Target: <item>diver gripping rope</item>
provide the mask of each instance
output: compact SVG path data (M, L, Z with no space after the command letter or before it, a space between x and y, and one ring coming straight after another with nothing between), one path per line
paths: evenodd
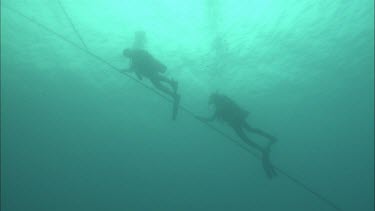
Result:
M85 48L83 48L73 42L70 41L64 37L53 30L39 23L39 22L8 6L1 5L14 13L26 19L30 22L40 27L46 31L54 35L68 43L74 47L82 51L116 71L120 72L120 69L114 66L107 61L93 53L88 50L82 39L79 35L71 21L70 22L80 38ZM300 180L292 176L284 170L276 166L274 166L277 171L283 175L291 181L313 195L320 200L333 209L337 211L342 211L342 209L332 201L323 196L319 192L315 191L310 187L305 184ZM238 142L233 138L210 124L194 117L197 116L190 110L181 104L179 107L180 108L187 113L192 116L197 120L201 122L207 126L212 130L216 132L246 151L250 154L258 159L261 159L257 155L248 148L242 144ZM161 97L168 102L172 102L170 99L158 92L153 88L142 83L138 80L127 73L122 73L127 77L131 79L147 89L148 89Z

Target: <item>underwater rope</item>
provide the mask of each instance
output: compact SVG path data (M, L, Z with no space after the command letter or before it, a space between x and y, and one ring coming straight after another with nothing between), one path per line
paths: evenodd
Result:
M120 69L114 66L107 61L102 58L91 52L87 48L83 48L73 42L70 41L61 35L49 28L39 23L39 22L8 6L4 6L3 3L1 5L13 12L44 29L45 30L50 33L53 34L62 40L70 44L74 47L82 51L108 66L113 69L120 72ZM297 185L309 192L332 208L338 211L342 211L342 209L332 201L328 199L302 182L302 181L292 176L284 170L276 166L273 167L279 172ZM240 147L258 159L261 159L255 153L233 138L210 124L204 121L194 118L201 122L224 137L233 142ZM142 86L152 91L156 94L160 96L168 102L173 102L170 99L158 92L154 89L147 85L142 83L138 80L132 76L126 73L123 73L124 75L138 83ZM184 106L180 104L180 108L194 117L196 116L193 112ZM72 22L70 23L74 26Z
M72 28L75 32L78 37L83 45L86 49L87 51L88 49L88 48L84 41L80 35L78 31L75 27L75 26L72 21L70 17L66 11L63 5L60 0L57 0L57 1L59 5L63 11L66 17L66 18L69 22Z

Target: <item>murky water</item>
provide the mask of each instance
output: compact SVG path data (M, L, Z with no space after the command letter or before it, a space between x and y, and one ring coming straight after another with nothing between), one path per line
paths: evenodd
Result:
M338 0L274 1L269 0L235 1L224 0L188 1L60 0L61 8L59 1L3 0L1 4L1 173L2 211L100 210L159 211L194 210L314 211L335 210L335 205L346 211L370 211L374 209L374 37L374 2L369 0L345 1ZM215 121L211 125L231 138L226 137L196 119L193 115L210 116L214 109L207 104L209 95L216 91L227 95L249 112L248 123L277 137L279 141L271 148L271 160L276 166L335 204L330 204L320 199L280 172L276 178L269 180L262 169L261 162L241 147L247 147L227 125ZM158 95L148 79L140 81L130 72L131 79L115 70L127 68L130 62L122 55L123 49L140 45L168 67L165 75L178 81L181 105L190 111L180 110L176 121L171 120L172 104ZM249 133L251 139L263 145L266 141L261 137ZM143 38L137 45L134 34L143 30Z

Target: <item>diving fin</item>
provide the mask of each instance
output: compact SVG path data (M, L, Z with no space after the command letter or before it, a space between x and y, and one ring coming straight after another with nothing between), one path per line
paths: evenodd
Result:
M269 156L269 150L267 150L263 152L262 161L262 165L269 179L271 179L276 176L277 176L277 174L275 170L275 169L270 161Z

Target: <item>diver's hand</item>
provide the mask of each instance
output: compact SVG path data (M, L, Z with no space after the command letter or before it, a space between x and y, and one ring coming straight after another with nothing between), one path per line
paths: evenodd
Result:
M141 75L138 73L136 73L137 76L139 80L142 80L143 79Z
M201 121L203 121L205 120L201 117L196 115L194 115L195 118Z
M200 121L205 122L209 122L206 120L208 119L200 116L195 115L194 117Z
M194 117L201 121L207 123L215 120L216 119L216 115L214 115L211 117L202 117L194 115L196 116Z
M127 68L123 68L125 69L120 69L119 72L124 73L131 72L131 70Z

